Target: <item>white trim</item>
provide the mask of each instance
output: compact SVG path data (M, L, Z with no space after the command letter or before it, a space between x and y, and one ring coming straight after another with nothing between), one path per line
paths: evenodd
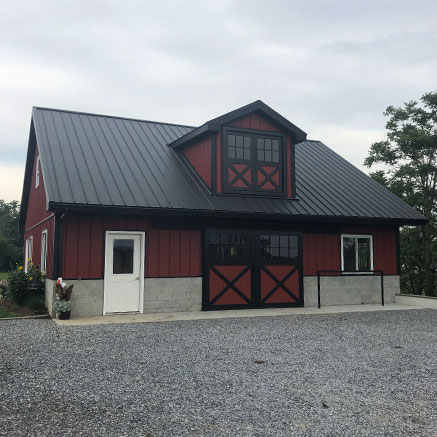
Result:
M24 269L26 273L27 271L28 261L29 257L32 262L33 248L33 236L29 236L25 243L25 256Z
M45 229L41 232L41 255L40 268L42 272L46 273L47 267L47 259L48 239L48 231L49 230ZM44 248L43 242L45 239L45 246ZM42 237L45 236L45 238Z
M144 273L145 253L145 232L137 231L106 231L105 235L104 262L105 271L104 274L104 284L103 315L105 315L109 312L107 311L106 292L106 275L105 275L107 263L107 258L108 236L113 234L134 235L139 235L141 243L140 244L140 260L139 279L140 283L139 298L140 299L139 306L139 313L144 313L144 279L145 271Z
M39 154L36 161L35 182L35 188L38 188L40 183L40 156Z
M373 249L373 235L369 234L341 234L341 269L344 273L351 274L358 273L362 274L363 272L351 271L353 272L344 272L344 260L343 241L344 237L357 239L360 238L366 238L370 240L370 270L374 270ZM358 245L356 242L355 247L355 266L358 267ZM368 273L371 274L371 272Z

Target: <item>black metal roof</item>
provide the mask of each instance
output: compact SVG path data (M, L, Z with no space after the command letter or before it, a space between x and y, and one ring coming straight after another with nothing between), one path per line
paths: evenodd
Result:
M35 107L33 111L33 122L41 159L49 209L53 211L68 208L135 211L147 209L147 213L169 211L181 213L272 216L292 219L350 221L388 221L406 224L423 224L425 217L341 157L319 141L305 141L296 145L295 165L296 177L296 199L256 197L244 195L214 195L189 171L178 153L168 145L195 129L194 127L109 116ZM27 189L25 181L23 200Z

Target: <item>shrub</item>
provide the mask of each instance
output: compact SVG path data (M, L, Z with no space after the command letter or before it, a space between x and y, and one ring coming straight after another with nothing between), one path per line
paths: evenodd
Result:
M63 300L56 300L53 306L54 311L59 314L59 313L69 311L71 310L71 301Z
M45 313L45 307L43 298L39 296L32 296L27 300L26 305L36 313L41 313L41 312Z
M28 265L27 274L22 266L17 266L16 269L11 271L8 276L7 297L19 305L25 305L30 298L35 296L41 298L44 296L44 287L45 281L44 274L29 260Z
M28 288L27 290L28 283L28 279L27 275L22 266L18 266L15 270L11 271L8 276L7 297L16 303L23 306L28 298Z

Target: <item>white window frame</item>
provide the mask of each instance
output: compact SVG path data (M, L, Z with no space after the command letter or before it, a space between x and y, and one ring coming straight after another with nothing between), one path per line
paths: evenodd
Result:
M27 271L29 257L32 262L33 248L33 236L28 236L30 237L26 240L25 251L25 263L24 268L27 273Z
M370 240L370 271L374 270L373 257L373 235L357 234L341 234L341 268L343 273L352 274L361 274L365 273L372 274L372 272L364 272L356 271L348 272L344 271L344 255L343 244L344 238L353 238L356 240L360 238L366 238ZM355 266L358 267L358 245L357 240L355 246Z
M37 159L36 163L36 167L35 178L36 176L35 183L35 188L37 188L39 187L40 177L40 156L38 156Z
M45 273L46 272L47 262L47 258L48 238L48 230L44 229L41 234L41 258L40 267L41 271Z

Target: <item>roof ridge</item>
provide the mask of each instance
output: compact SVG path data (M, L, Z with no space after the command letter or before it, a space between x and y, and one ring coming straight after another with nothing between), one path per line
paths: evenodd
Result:
M33 109L53 111L66 113L70 113L86 115L103 117L120 119L136 121L163 125L185 127L194 129L198 127L196 126L186 125L182 124L174 123L163 122L136 118L131 117L127 117L112 115L98 113L94 113L82 111L67 110L61 109L53 108L38 106L33 106Z

